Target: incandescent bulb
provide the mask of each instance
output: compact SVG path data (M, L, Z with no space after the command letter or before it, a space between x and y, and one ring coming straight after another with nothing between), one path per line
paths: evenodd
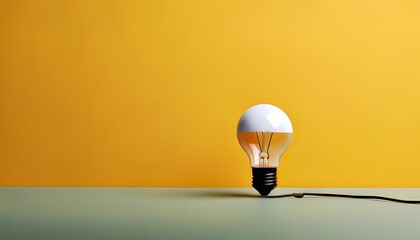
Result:
M237 136L240 144L248 156L252 168L253 176L253 186L261 195L266 196L277 186L277 178L276 173L280 158L287 148L291 141L293 130L291 123L287 115L280 109L275 106L268 104L259 104L248 109L242 116L239 121L237 128Z

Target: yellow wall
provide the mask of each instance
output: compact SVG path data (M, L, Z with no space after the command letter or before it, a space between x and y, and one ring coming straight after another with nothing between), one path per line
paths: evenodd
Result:
M390 1L229 1L84 1L32 0L34 1L0 1L0 185L97 186L182 186L241 187L250 186L251 176L248 160L236 140L236 123L243 111L256 103L272 103L287 111L295 129L292 144L281 161L279 172L279 186L402 187L420 187L420 1Z

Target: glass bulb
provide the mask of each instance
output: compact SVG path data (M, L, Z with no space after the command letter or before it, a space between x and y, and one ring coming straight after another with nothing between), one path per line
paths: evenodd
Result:
M277 186L277 179L276 174L280 158L290 144L293 130L291 123L287 115L280 109L272 105L266 104L259 104L248 109L242 116L238 123L237 134L238 140L241 146L245 151L249 159L253 174L253 186L261 195L266 196Z

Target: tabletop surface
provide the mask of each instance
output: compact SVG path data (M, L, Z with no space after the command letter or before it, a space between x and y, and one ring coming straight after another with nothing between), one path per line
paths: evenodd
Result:
M62 188L44 187L0 187L0 239L146 239L305 239L420 239L420 206L375 200L315 197L293 198L260 198L253 189L243 188L87 188L66 187ZM406 188L383 189L371 188L336 188L308 189L277 188L270 195L298 192L313 192L376 195L407 199L420 199L420 189Z

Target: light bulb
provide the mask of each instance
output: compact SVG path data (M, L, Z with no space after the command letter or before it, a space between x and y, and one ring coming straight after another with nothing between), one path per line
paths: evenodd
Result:
M291 123L287 115L280 109L275 106L268 104L259 104L248 109L242 116L239 121L237 128L237 136L240 144L248 156L252 168L253 178L252 186L263 196L267 196L277 185L277 168L282 155L290 144L293 131Z

